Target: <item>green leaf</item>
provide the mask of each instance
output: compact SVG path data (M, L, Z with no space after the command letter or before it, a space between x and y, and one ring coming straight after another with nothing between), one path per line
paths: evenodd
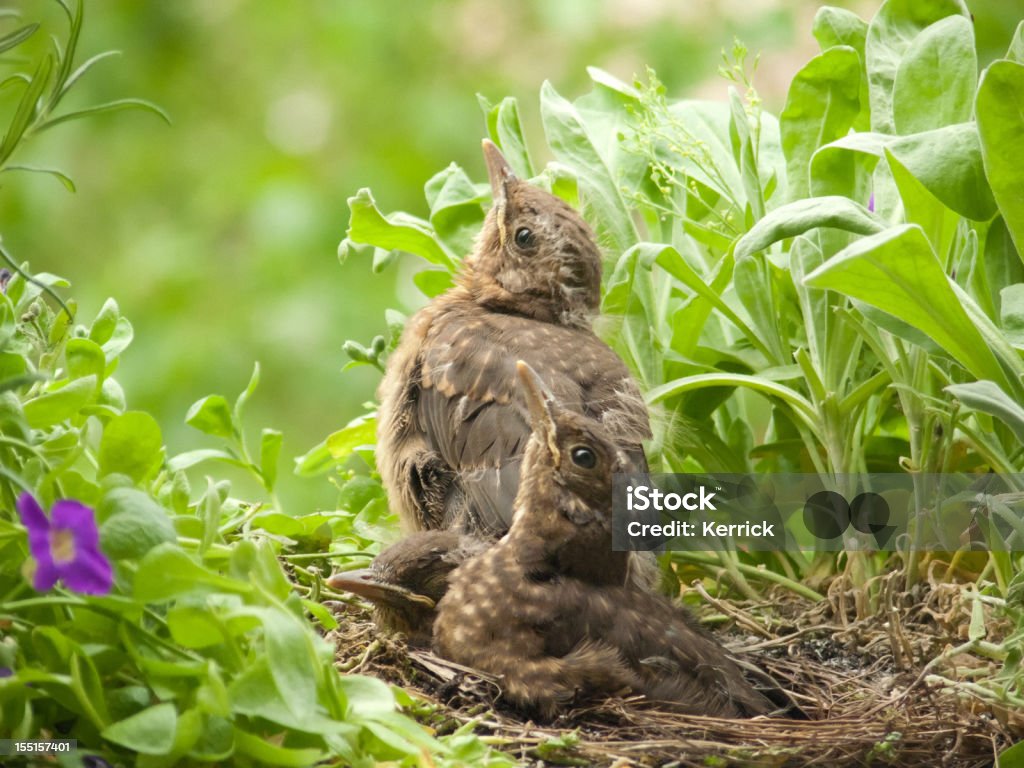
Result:
M337 431L328 437L326 443L327 448L335 461L343 461L349 457L353 451L362 446L375 444L377 419L370 417L357 417L342 429Z
M350 218L347 238L353 242L372 245L389 250L399 250L419 256L430 263L443 266L449 270L455 270L455 262L444 250L435 238L428 223L405 214L392 214L386 217L379 211L369 189L363 188L353 197L349 198Z
M964 16L954 15L943 19L925 29L911 43L898 67L893 90L893 121L897 134L912 134L968 121L971 115L977 77L977 63L972 22Z
M158 603L173 599L194 591L219 591L244 594L253 590L250 584L218 574L200 565L176 545L165 542L150 550L139 564L133 587L133 596L137 601Z
M534 167L530 158L519 113L516 98L506 97L496 105L491 105L486 98L478 94L478 101L485 115L489 137L499 147L515 173L521 178L528 179L535 175Z
M103 305L92 324L89 333L89 339L100 345L107 343L112 337L115 331L120 314L117 302L112 298L108 298Z
M95 376L87 376L71 381L62 387L36 397L24 403L24 413L26 420L31 427L38 429L50 426L75 416L86 405L94 399L97 388L97 380Z
M12 49L30 37L39 27L39 23L32 23L16 30L0 38L0 54Z
M998 756L995 764L996 768L1024 768L1024 740L1005 748Z
M861 18L851 11L841 8L826 6L818 9L813 21L812 32L823 52L837 46L848 46L854 48L859 56L863 57L868 25Z
M139 753L149 755L166 755L172 748L177 725L177 712L174 703L162 703L148 708L139 713L104 728L101 734L105 739Z
M65 356L69 378L74 379L92 375L98 382L103 379L106 366L106 360L102 348L94 342L85 338L72 338L67 343L65 350Z
M39 65L24 92L0 145L0 165L3 165L13 152L35 115L38 101L49 80L53 65L53 59L51 55L47 55L40 61Z
M889 134L896 132L893 117L893 90L901 60L918 34L932 24L950 15L958 14L969 18L969 12L962 0L886 0L869 25L865 47L871 110L871 130Z
M987 340L975 325L977 318L970 317L964 305L965 298L944 273L921 227L905 224L859 240L828 261L805 278L805 284L814 287L832 289L889 313L925 333L977 377L1005 383L1006 377Z
M978 381L948 386L944 389L968 407L991 415L1008 427L1020 442L1024 444L1024 408L995 383L991 381Z
M1006 286L1000 292L1000 324L1010 343L1019 348L1024 347L1024 282Z
M259 456L261 476L268 491L273 491L277 476L277 468L281 450L283 437L282 432L267 428L262 430Z
M234 731L234 738L237 754L251 758L259 764L278 766L283 766L287 768L305 768L318 764L330 756L317 748L287 748L273 744L260 737L241 730L236 727Z
M151 113L161 118L166 124L171 125L171 120L168 114L158 106L144 99L132 98L123 98L106 103L64 114L47 120L40 124L36 130L40 132L46 130L62 123L96 115L137 109Z
M688 391L710 387L744 387L781 400L792 408L794 412L810 425L816 424L817 418L813 405L807 399L793 389L761 377L743 374L716 373L691 376L675 380L649 390L645 399L650 405Z
M441 294L451 288L454 284L451 273L445 270L431 269L427 269L416 273L413 277L413 282L426 297L432 298Z
M557 93L549 81L545 81L541 89L541 111L545 134L552 151L559 160L568 165L576 172L585 195L586 204L591 211L590 218L600 241L606 244L612 253L622 253L639 239L630 213L621 196L618 184L588 135L582 119L573 105Z
M242 415L246 404L258 387L260 379L260 366L258 361L256 361L249 381L245 389L236 399L233 411L233 424L239 425L242 421Z
M1 173L17 171L49 175L55 178L70 192L76 192L76 187L73 180L65 173L57 169L25 165L8 165L2 169Z
M1003 58L1019 63L1024 63L1024 20L1018 24L1005 57Z
M130 476L137 483L145 479L161 459L163 442L160 427L156 421L150 414L140 411L129 411L110 420L104 429L99 448L100 476L116 472Z
M97 517L103 521L100 527L100 539L102 548L106 555L114 560L141 558L156 546L174 541L177 536L166 510L144 492L131 488L115 488L105 495L97 510Z
M1024 64L1008 61L997 61L984 72L976 99L977 123L985 169L993 194L1019 253L1024 254L1024 168L1020 161L1020 147L1024 146Z
M904 137L889 143L888 149L933 195L958 214L977 221L986 221L995 214L996 204L986 177L978 131L974 123L962 123Z
M860 58L854 49L846 46L831 47L812 60L800 70L791 82L785 107L780 117L782 145L787 161L787 178L790 200L805 198L809 192L810 158L818 148L846 135L852 126L860 110L861 64Z
M797 236L817 227L828 227L866 235L877 233L884 229L885 222L863 206L845 197L837 195L799 200L773 210L757 223L735 244L735 257L737 262L767 248L774 243L784 239Z
M174 472L185 470L205 461L217 461L241 468L245 468L247 464L228 452L218 449L197 449L176 455L167 461L168 469Z
M484 219L483 202L487 197L479 192L459 166L453 163L429 180L424 189L431 208L430 221L435 233L444 243L450 251L461 254L468 254L472 248L473 241Z
M196 429L206 434L231 439L238 434L231 410L225 398L220 395L210 395L198 401L191 406L186 415L185 422Z

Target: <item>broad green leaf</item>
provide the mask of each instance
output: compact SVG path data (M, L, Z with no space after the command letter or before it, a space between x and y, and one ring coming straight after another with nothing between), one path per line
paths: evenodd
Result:
M428 223L404 214L392 214L386 217L379 211L369 189L363 188L353 197L349 198L350 218L347 239L353 242L373 245L379 248L403 251L420 257L431 263L443 266L447 269L454 270L456 262L444 250L435 238Z
M977 377L1006 382L1006 376L983 335L978 329L962 303L962 298L944 273L923 231L917 226L905 225L892 228L857 241L806 277L805 284L815 287L832 289L889 313L925 333Z
M853 12L842 8L825 6L818 9L813 20L812 32L823 52L831 48L839 46L851 46L861 57L863 57L868 24Z
M948 254L960 217L946 206L886 148L885 158L899 194L903 209L903 218L907 224L916 224L922 228L929 240L936 254Z
M962 123L899 138L888 144L888 149L924 186L950 209L967 218L979 221L989 220L996 212L996 204L986 177L978 131L974 123Z
M106 366L106 360L102 348L96 343L86 338L72 338L67 343L65 350L65 356L69 377L73 379L81 378L85 376L92 376L98 381L102 381Z
M94 399L97 387L97 380L95 376L86 376L68 383L64 386L45 393L25 402L24 407L25 419L31 427L38 429L47 427L75 416L82 408Z
M114 472L128 475L137 483L142 482L161 459L163 442L160 427L154 418L148 413L140 411L129 411L109 421L104 429L99 448L100 476Z
M432 298L441 294L451 288L454 284L452 273L446 270L434 269L427 269L416 273L413 277L413 282L427 298Z
M787 180L790 200L797 200L809 196L810 159L817 148L847 135L860 110L861 62L855 49L837 45L814 58L797 73L790 85L785 107L780 117L782 144L787 163Z
M114 723L102 730L102 737L121 746L145 755L165 755L172 749L177 723L177 712L174 704L169 702L155 705L124 720Z
M871 130L892 135L895 131L893 116L893 89L901 60L916 37L930 25L950 15L958 14L969 18L969 12L962 0L885 0L869 26L865 46L871 109Z
M177 605L168 610L166 617L167 626L175 643L187 648L197 649L219 644L227 640L224 623L204 606Z
M337 461L343 461L349 457L353 451L362 446L374 444L376 437L376 419L372 417L357 417L342 429L334 433L327 438L326 445L333 459Z
M156 546L174 541L176 537L174 528L166 510L144 492L131 488L115 488L106 494L97 509L97 516L102 522L100 526L100 540L103 551L113 560L141 558Z
M108 298L104 303L92 324L89 331L89 339L100 345L107 343L114 334L120 314L117 302L112 298Z
M863 206L845 197L837 196L829 196L799 200L776 209L757 222L735 245L735 257L737 262L767 248L776 242L799 235L818 227L828 227L866 235L880 232L885 227L885 222Z
M472 248L473 241L480 228L484 218L483 202L487 197L479 192L459 166L453 163L426 182L425 191L430 208L430 221L435 234L442 240L449 250L462 255L468 254Z
M139 564L133 587L133 595L138 601L157 603L175 599L186 593L197 591L218 591L236 593L247 593L253 589L250 584L220 575L202 566L174 544L164 543L150 550Z
M506 97L496 105L492 105L486 98L478 94L478 101L485 115L489 137L500 149L515 173L521 178L528 179L535 175L534 167L530 158L519 113L516 98Z
M982 380L968 383L948 386L944 389L968 407L991 415L1007 426L1022 443L1024 443L1024 408L995 383L991 381Z
M622 198L617 181L612 175L604 160L597 152L575 107L556 92L550 82L545 81L541 89L541 113L546 137L553 152L560 161L570 166L578 175L587 206L591 213L590 219L600 240L614 253L621 253L636 242L638 237L631 215Z
M964 16L953 15L931 25L914 39L899 65L894 84L893 97L893 121L897 133L906 135L935 129L954 124L966 122L970 119L978 75L972 22Z
M229 439L238 434L237 427L232 414L232 410L223 396L219 395L210 395L198 401L191 406L186 415L185 422L203 433Z
M985 170L994 196L1019 253L1024 254L1024 168L1020 161L1020 148L1024 146L1024 64L1008 61L997 61L984 72L976 100L977 127L980 137Z

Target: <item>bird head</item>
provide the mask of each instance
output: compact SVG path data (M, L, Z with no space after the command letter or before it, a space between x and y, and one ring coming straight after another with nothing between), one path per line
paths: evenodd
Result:
M577 211L557 197L518 178L496 145L484 139L483 148L495 203L487 216L473 254L467 260L464 282L477 301L488 306L566 325L586 325L598 306L600 297L601 257L592 231Z
M537 530L561 531L570 539L590 539L594 546L611 546L612 479L615 474L629 471L630 463L599 422L560 407L546 385L527 363L518 361L517 368L523 398L527 406L532 431L525 452L513 524Z
M374 620L382 628L392 632L402 632L413 643L429 642L437 604L447 591L449 574L462 562L486 548L488 541L448 531L433 530L414 533L392 545L379 554L368 568L338 573L327 579L327 586L360 596L374 604Z

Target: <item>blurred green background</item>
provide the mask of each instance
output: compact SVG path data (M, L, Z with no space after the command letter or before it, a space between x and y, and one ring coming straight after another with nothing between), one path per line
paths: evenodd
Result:
M64 110L131 95L150 99L170 113L172 127L143 112L126 112L64 125L36 137L14 161L58 167L75 178L79 191L71 195L50 177L8 174L0 188L0 236L16 258L68 278L86 323L110 295L135 325L135 340L118 375L132 408L149 410L159 418L172 453L206 443L182 421L189 404L214 391L232 397L246 384L255 359L262 363L262 387L249 407L249 428L274 427L285 432L282 499L288 512L300 513L335 503L329 483L289 476L291 459L364 410L380 377L368 366L342 374L344 340L368 341L383 330L383 308L416 309L417 296L401 266L376 275L359 259L339 266L335 249L347 226L346 198L370 185L382 209L426 214L422 191L425 180L454 159L479 181L485 178L479 144L485 128L475 94L518 97L537 160L544 161L536 95L545 78L570 99L587 89L586 65L597 65L628 81L650 64L673 95L724 98L727 84L715 73L735 35L761 57L755 81L769 111L780 111L791 76L817 51L809 30L818 3L808 0L532 0L516 3L458 0L431 3L402 0L315 0L293 3L246 0L88 0L78 60L113 47L124 55L98 65L68 97ZM970 1L985 62L1002 52L1024 10L1022 0ZM66 19L55 2L27 0L6 4L45 26L18 54L39 54L52 34L64 39ZM0 88L0 110L9 115L21 91ZM837 2L870 19L880 2Z

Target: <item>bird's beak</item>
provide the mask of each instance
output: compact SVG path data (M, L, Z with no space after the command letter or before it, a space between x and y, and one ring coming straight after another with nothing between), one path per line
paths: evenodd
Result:
M529 364L521 360L516 365L525 400L529 410L532 430L543 438L550 451L556 470L560 462L560 453L556 440L556 427L553 410L555 401L553 393Z
M333 575L326 580L326 584L333 589L348 592L374 602L403 603L417 603L432 609L435 605L435 601L427 596L416 593L402 586L381 581L370 568L356 570L346 571Z
M507 192L507 185L517 179L506 159L496 145L488 139L483 139L482 147L487 167L501 240L504 244L505 238L504 213L508 197Z

